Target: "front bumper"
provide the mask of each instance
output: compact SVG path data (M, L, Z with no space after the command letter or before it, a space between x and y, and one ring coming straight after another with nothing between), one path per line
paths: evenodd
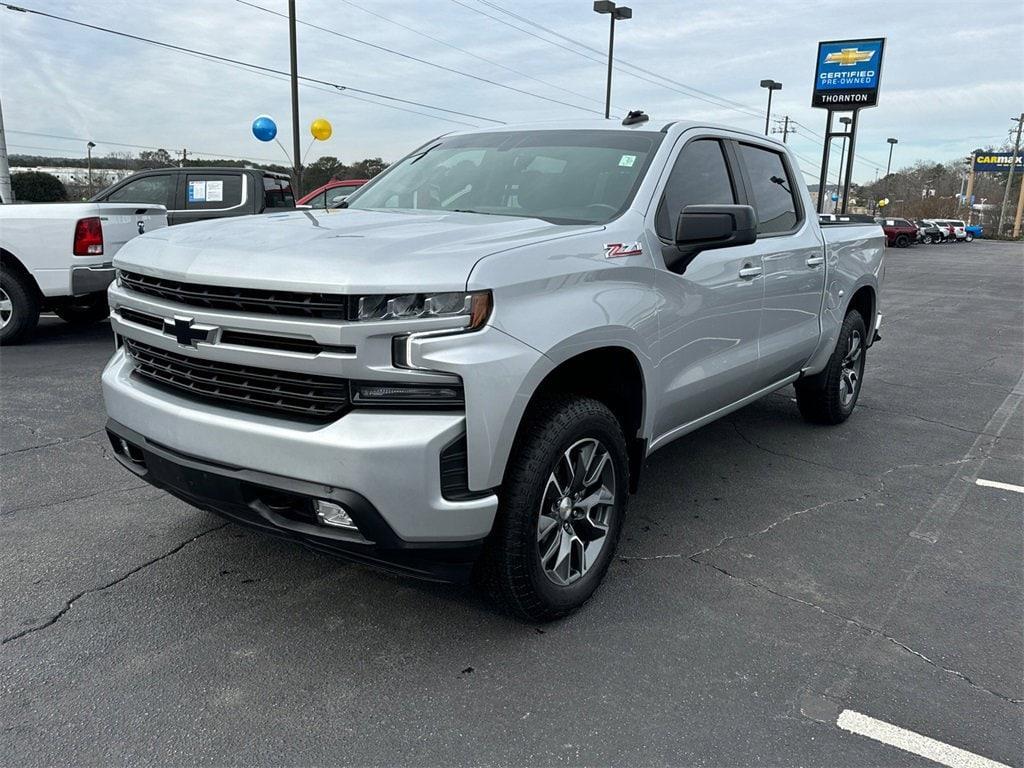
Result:
M400 542L407 545L479 541L489 534L498 507L495 493L462 500L445 499L441 491L440 454L465 432L465 415L456 412L356 410L329 424L303 424L280 418L241 412L185 398L132 375L133 365L119 349L103 372L102 383L107 413L115 423L175 454L212 465L281 477L319 487L319 498L330 498L330 493L341 488L364 497Z
M309 482L251 470L217 464L181 454L150 440L119 423L109 419L107 430L115 456L122 465L146 481L193 505L268 534L296 542L318 551L428 580L462 583L468 579L482 546L482 541L410 543L401 539L366 498L348 489L329 488ZM313 499L327 499L343 506L358 527L358 532L319 525L312 506Z

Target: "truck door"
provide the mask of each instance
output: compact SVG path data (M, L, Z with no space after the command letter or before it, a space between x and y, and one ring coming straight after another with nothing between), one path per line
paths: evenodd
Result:
M753 244L699 252L680 272L662 268L654 273L664 304L659 314L660 342L659 385L661 397L655 423L655 439L750 394L758 363L758 337L764 286L760 253ZM652 219L649 213L648 242L660 244L663 256L674 248L674 233L679 213L688 205L745 203L742 183L722 139L698 136L686 142L676 157Z
M249 193L243 174L239 172L194 172L186 174L178 211L174 211L171 218L173 224L210 219L244 215L251 213L251 206L247 204Z
M761 255L764 271L764 303L760 333L758 384L765 388L799 371L815 350L820 336L820 316L825 277L824 248L819 229L804 209L799 191L801 179L784 154L770 145L738 142L737 151L750 201L758 215L758 241L751 247Z

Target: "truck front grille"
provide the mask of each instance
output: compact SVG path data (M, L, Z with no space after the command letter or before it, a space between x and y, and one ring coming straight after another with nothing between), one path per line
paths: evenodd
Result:
M135 364L135 373L150 381L194 397L261 413L282 414L323 422L332 421L343 415L350 405L349 386L345 379L291 372L282 372L261 368L206 360L167 351L126 337L123 344Z
M344 320L350 317L350 299L347 295L241 288L190 283L121 270L119 274L123 286L132 291L187 305L205 308L237 311L253 313Z

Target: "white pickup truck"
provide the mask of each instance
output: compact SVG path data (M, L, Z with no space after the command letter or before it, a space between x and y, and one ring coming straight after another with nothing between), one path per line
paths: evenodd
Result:
M167 212L164 206L142 204L94 203L0 205L0 345L19 343L29 337L36 326L41 311L52 311L68 322L78 324L93 323L107 316L106 290L114 276L111 259L125 242L138 235L167 225Z

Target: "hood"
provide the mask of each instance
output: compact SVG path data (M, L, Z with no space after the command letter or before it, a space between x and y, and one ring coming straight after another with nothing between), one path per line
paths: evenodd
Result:
M197 222L163 229L134 238L117 253L114 266L186 282L244 287L342 293L426 292L463 289L476 262L490 254L548 240L601 229L601 225L555 225L536 219L433 211L391 212L343 209L323 212L300 211Z

